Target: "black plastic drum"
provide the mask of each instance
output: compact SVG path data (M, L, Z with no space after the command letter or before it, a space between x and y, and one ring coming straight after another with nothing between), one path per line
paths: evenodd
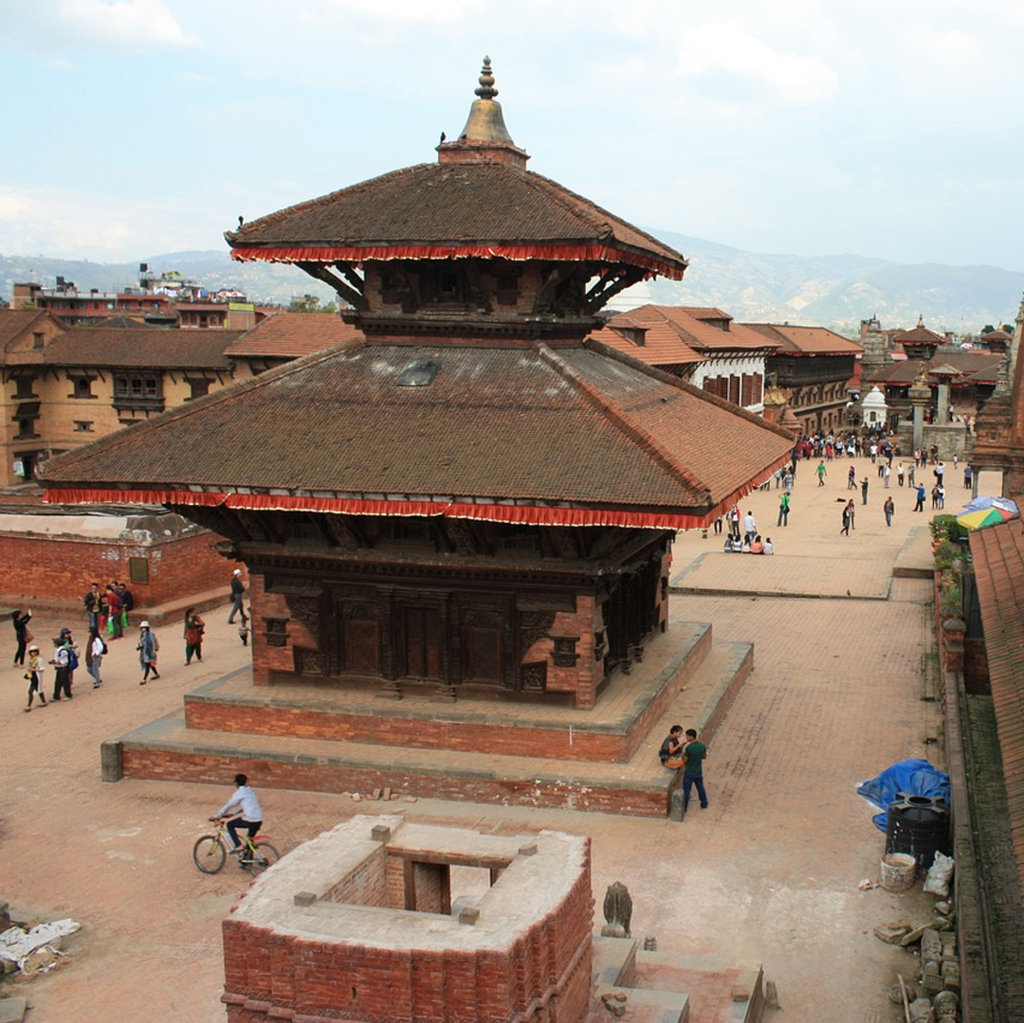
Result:
M926 870L932 865L936 851L940 851L946 855L950 855L950 835L948 806L942 798L909 795L897 792L895 799L887 809L886 853L905 853L915 857L920 872Z

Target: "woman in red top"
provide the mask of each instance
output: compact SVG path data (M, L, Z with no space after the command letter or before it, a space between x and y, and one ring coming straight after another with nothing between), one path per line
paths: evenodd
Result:
M105 587L104 601L108 618L108 633L111 638L121 638L123 631L121 598L111 584Z
M188 608L185 614L184 629L186 665L190 664L194 655L197 661L202 661L202 645L205 623L194 608Z

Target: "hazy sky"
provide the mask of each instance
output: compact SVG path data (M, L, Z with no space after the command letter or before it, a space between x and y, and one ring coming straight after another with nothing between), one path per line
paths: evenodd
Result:
M507 125L515 141L532 155L530 167L636 223L755 251L816 255L850 252L900 261L1024 267L1024 5L1017 0L738 0L727 3L638 0L5 0L0 5L0 76L4 97L3 158L0 162L0 253L111 260L223 246L222 232L237 223L401 167L432 161L441 130L455 138L465 122L483 55L491 56Z

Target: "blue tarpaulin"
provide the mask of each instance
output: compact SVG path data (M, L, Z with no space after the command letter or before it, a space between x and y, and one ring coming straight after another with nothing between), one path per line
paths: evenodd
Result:
M858 787L857 792L884 811L871 818L880 831L887 832L887 809L899 792L912 796L925 796L944 799L948 805L950 798L949 776L923 759L912 758L895 763L875 778L864 782Z

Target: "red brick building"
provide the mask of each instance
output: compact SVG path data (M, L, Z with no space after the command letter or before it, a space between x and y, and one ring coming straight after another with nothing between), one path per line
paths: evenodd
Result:
M681 254L551 180L526 170L527 157L506 130L487 63L465 129L457 140L437 146L438 162L400 170L252 221L227 235L237 259L291 262L335 287L360 335L52 462L46 469L50 500L88 502L127 500L165 503L230 540L232 556L248 565L254 611L254 680L259 686L294 679L325 684L381 687L392 694L426 686L452 698L469 690L592 706L616 673L629 667L666 626L668 564L674 530L707 524L789 458L789 432L589 339L603 304L622 288L654 274L680 279L687 265Z

